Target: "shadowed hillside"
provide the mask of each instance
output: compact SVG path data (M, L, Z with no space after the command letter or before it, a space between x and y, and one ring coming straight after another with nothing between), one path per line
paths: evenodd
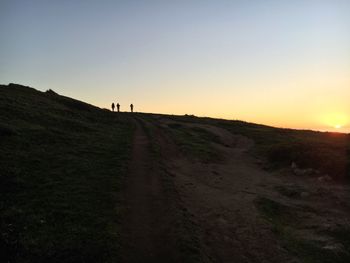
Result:
M0 256L5 262L232 262L232 257L237 262L345 262L349 259L350 223L347 219L350 213L349 166L350 156L349 135L275 128L245 122L186 116L134 113L113 113L73 99L58 95L54 91L40 92L28 87L12 84L0 87Z
M82 102L58 95L51 91L43 93L27 87L11 84L7 86L0 86L0 167L1 219L0 253L3 262L106 262L115 258L117 252L118 226L119 213L116 194L120 186L121 179L125 174L129 156L133 128L122 117L118 118L111 113Z

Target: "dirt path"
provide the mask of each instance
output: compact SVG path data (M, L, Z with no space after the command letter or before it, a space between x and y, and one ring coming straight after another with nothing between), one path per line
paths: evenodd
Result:
M160 165L152 149L153 146L149 136L148 123L135 117L131 117L136 127L132 151L132 158L129 169L129 173L123 194L126 205L126 209L122 224L122 262L182 262L178 244L178 229L174 228L174 225L181 225L179 216L176 210L176 198L173 189L170 189L164 178L165 174L161 169Z
M139 262L143 259L149 258L148 263L154 256L154 243L152 239L151 218L152 193L157 187L156 181L151 175L150 157L147 149L149 142L147 137L138 123L136 123L136 128L132 151L132 159L126 185L125 194L125 200L127 204L127 208L123 229L124 238L123 257L124 262Z

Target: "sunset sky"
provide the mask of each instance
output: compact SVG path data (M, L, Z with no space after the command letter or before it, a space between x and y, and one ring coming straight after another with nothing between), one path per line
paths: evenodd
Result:
M350 1L320 0L232 1L181 0L115 1L64 0L58 1L0 0L0 84L6 84L12 82L30 86L40 90L52 89L60 94L82 100L101 107L109 108L112 101L120 103L124 111L130 103L134 103L136 111L176 114L190 114L231 119L236 119L282 127L350 132Z

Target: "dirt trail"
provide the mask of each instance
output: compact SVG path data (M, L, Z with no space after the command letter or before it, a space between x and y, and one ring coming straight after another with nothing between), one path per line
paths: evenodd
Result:
M151 230L150 226L151 222L150 201L152 189L152 184L150 184L150 162L147 150L149 142L146 136L138 124L137 124L134 138L129 176L127 180L125 192L125 200L127 204L127 209L123 228L124 240L128 240L128 243L124 244L123 251L124 261L137 262L144 258L150 258L154 256L153 253L154 250L151 235Z
M176 200L165 184L163 179L164 175L152 150L152 142L147 133L148 125L145 121L141 120L136 117L130 117L136 126L132 151L132 158L130 164L128 177L126 180L123 198L126 205L126 209L122 223L122 262L181 262L180 258L181 254L178 250L176 232L173 225L178 224L179 219L176 212Z

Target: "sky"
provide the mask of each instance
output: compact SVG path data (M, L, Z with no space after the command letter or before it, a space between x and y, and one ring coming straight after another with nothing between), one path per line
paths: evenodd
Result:
M30 86L43 91L51 89L60 94L78 99L108 109L112 102L120 102L122 110L128 110L130 103L135 104L135 111L174 114L190 114L229 119L235 119L281 127L350 132L350 1L344 0L274 0L257 1L211 0L144 0L112 1L70 0L51 1L37 0L0 0L0 84L6 84L12 82Z

